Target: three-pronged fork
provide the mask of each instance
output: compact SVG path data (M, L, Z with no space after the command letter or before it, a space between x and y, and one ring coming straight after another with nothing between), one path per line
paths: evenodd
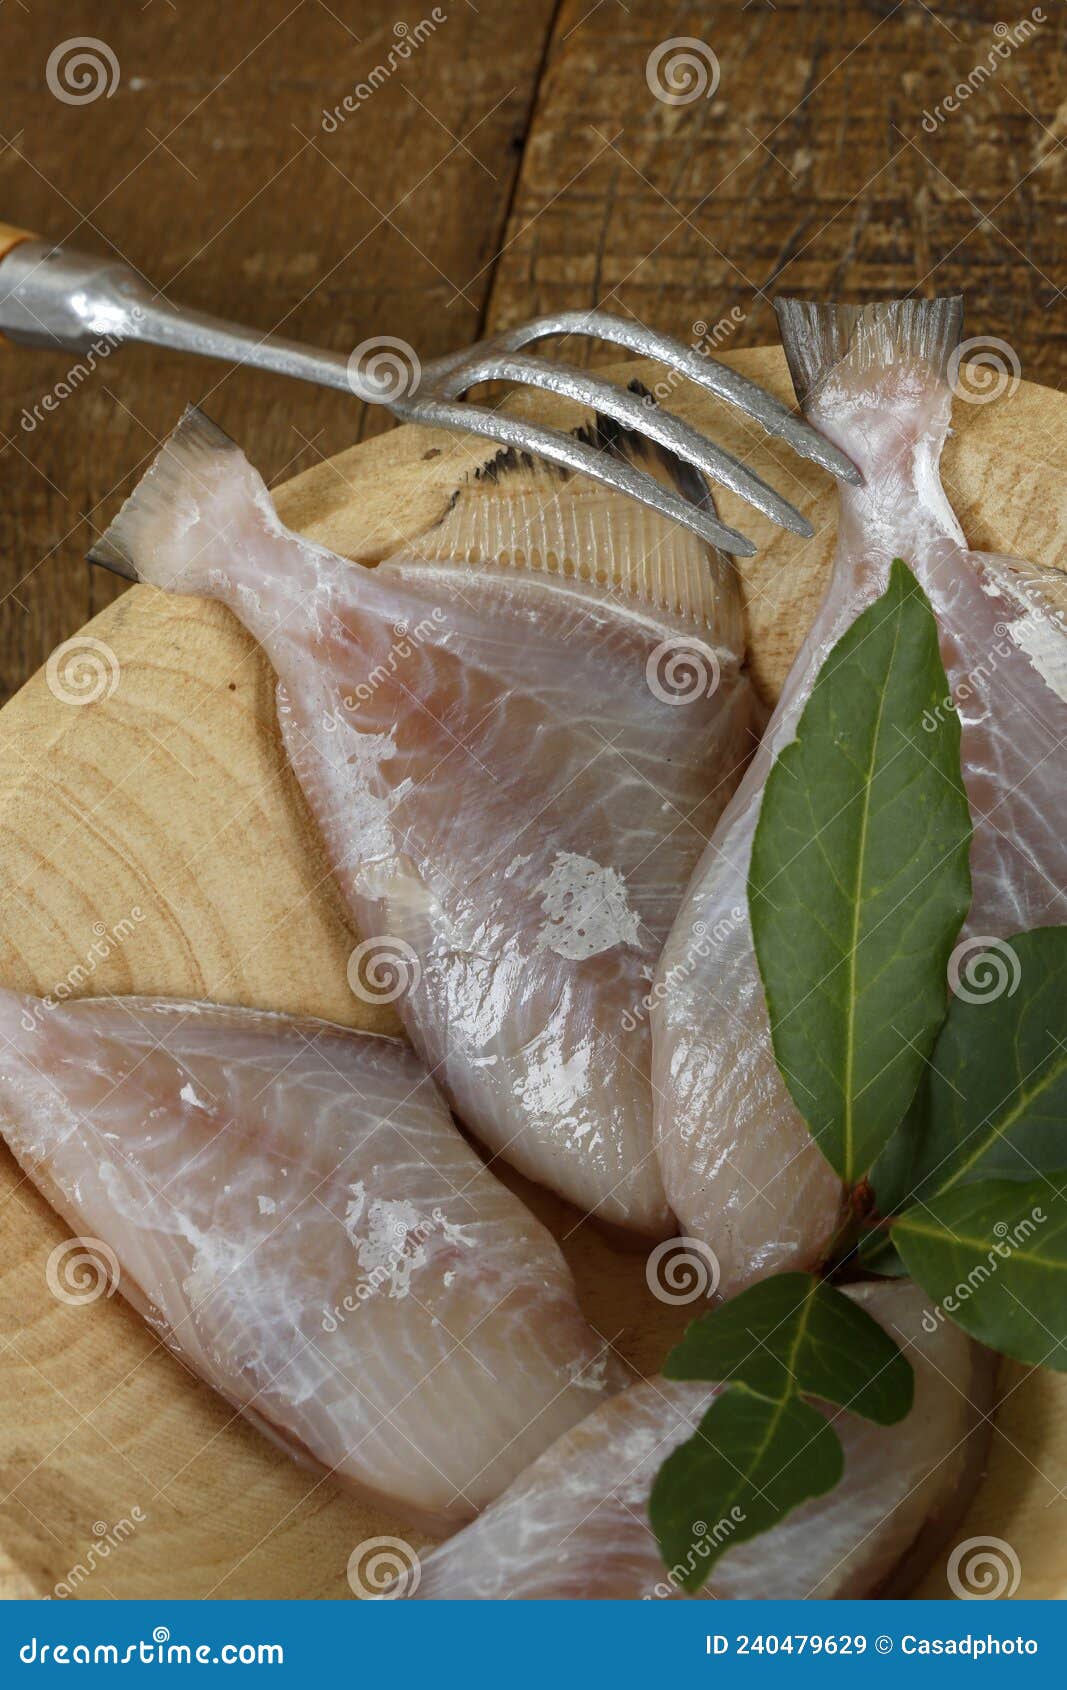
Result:
M502 380L554 391L606 415L654 441L793 532L809 536L812 527L794 506L732 455L651 399L584 371L524 353L530 344L553 336L579 335L600 339L659 362L730 403L796 451L846 480L860 480L848 459L768 391L698 350L642 325L601 311L569 311L536 319L421 367L403 344L386 338L364 343L365 359L308 347L168 303L124 263L56 246L0 223L0 334L20 343L82 352L135 340L241 363L354 393L401 419L483 436L582 473L636 499L730 553L750 556L756 548L746 537L635 466L561 430L536 424L501 409L470 403L463 396L481 382Z

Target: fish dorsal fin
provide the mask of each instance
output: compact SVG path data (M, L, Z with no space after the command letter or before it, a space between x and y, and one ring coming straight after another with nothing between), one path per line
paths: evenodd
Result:
M1001 554L972 554L980 569L1016 612L1010 622L998 622L996 630L1001 637L1006 636L1027 655L1034 669L1061 702L1067 702L1067 577L1058 569L1030 564L1017 558Z
M588 478L508 448L496 454L459 488L444 518L388 562L498 574L504 572L580 583L613 599L638 605L702 631L715 630L721 639L726 605L737 598L738 589L731 561L689 531L630 498ZM576 438L635 465L692 502L714 509L713 499L701 475L648 440L600 414L574 433ZM630 391L651 398L640 384L632 382Z

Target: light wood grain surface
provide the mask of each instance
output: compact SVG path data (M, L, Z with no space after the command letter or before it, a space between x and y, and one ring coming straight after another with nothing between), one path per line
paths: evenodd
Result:
M345 962L357 938L340 904L321 845L279 745L270 669L253 641L222 606L132 587L77 636L100 643L101 697L87 706L65 702L39 673L0 714L0 863L5 899L0 978L14 988L50 993L73 978L78 989L202 998L320 1015L355 1026L395 1026L348 990ZM64 1230L4 1153L0 1163L5 1251L0 1287L0 1544L0 1590L53 1591L87 1555L95 1526L146 1516L80 1587L85 1596L344 1596L346 1559L357 1543L396 1525L288 1462L182 1368L118 1299L72 1309L47 1291L44 1265ZM355 559L371 564L437 519L485 447L415 427L360 445L278 489L284 520ZM1064 400L1026 383L995 406L958 406L944 476L972 544L1067 566L1067 508L1032 470L1024 442L1038 433L1062 454ZM967 1527L1005 1537L1022 1557L1025 1595L1060 1591L1058 1489L1067 1483L1067 1392L1056 1377L1014 1373L992 1448L990 1473ZM817 529L808 543L757 522L760 556L742 567L755 671L772 701L823 588L834 539L834 495L828 477L806 465L794 465L792 489ZM622 1250L553 1199L512 1176L511 1182L563 1241L588 1318L641 1371L652 1371L692 1310L666 1309L646 1291L643 1256ZM787 397L789 383L779 351L740 352L729 361ZM729 438L725 408L695 393L683 402L693 420ZM785 461L745 431L743 442L756 470L781 476ZM536 408L560 423L573 417L559 401L538 397ZM614 373L656 379L649 366L625 365Z

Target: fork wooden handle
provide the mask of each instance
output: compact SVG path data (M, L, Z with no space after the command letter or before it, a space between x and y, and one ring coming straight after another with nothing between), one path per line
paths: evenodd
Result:
M12 249L26 240L37 239L31 232L4 223L0 223L0 265ZM0 329L0 349L7 347L10 343Z
M0 263L12 248L24 241L39 238L31 232L0 222Z

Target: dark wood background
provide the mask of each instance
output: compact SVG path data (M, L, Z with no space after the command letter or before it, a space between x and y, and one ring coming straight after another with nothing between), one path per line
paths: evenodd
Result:
M1061 387L1067 371L1064 313L1067 157L1067 28L1062 0L1015 12L1000 0L711 0L691 6L646 0L445 0L417 47L411 37L435 11L422 0L97 1L90 9L61 0L4 0L0 12L0 218L93 250L118 252L172 299L343 351L376 334L401 336L429 358L496 327L553 307L603 305L690 337L734 314L727 345L759 344L776 338L769 298L780 290L849 295L965 290L969 332L1006 339L1027 377ZM200 400L274 482L390 423L345 395L138 347L109 356L31 431L20 420L71 369L69 355L5 348L0 354L0 686L6 697L118 589L82 562L86 548L187 401ZM45 76L52 49L82 32L104 40L120 66L114 92L78 106L56 99ZM650 93L645 66L658 44L684 35L705 43L720 67L714 96L670 106ZM1002 24L1038 21L1035 37L1003 54L942 123L929 114L1005 41ZM370 97L332 129L322 119L380 65L390 70Z

